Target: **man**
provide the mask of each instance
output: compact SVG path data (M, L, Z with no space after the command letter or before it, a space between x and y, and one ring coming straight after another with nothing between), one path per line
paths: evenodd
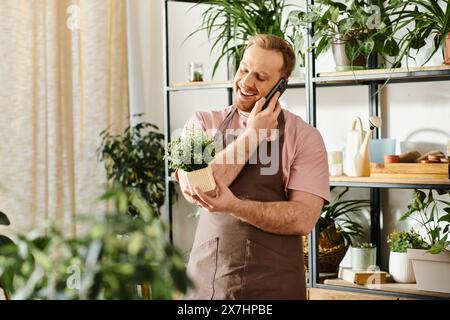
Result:
M179 181L181 190L188 201L202 208L188 267L188 271L196 287L189 297L195 299L304 299L306 294L301 235L307 235L316 224L325 201L329 200L328 166L325 147L321 135L299 117L281 108L278 101L279 93L274 96L264 110L265 97L281 78L287 79L295 66L295 55L289 44L279 37L268 35L258 35L249 40L244 56L234 79L235 104L220 111L197 112L187 123L185 129L200 128L206 132L215 129L224 136L232 130L239 133L235 139L224 139L224 149L217 154L211 164L217 186L215 193L206 194L197 188L194 195L190 193L184 180ZM262 161L261 151L263 147L270 159L269 163ZM259 143L252 143L256 138Z

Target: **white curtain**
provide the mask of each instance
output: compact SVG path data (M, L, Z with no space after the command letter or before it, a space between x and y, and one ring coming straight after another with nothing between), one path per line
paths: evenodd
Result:
M96 150L99 145L99 132L109 126L112 130L123 130L128 123L128 90L126 12L126 0L1 0L0 5L0 143L0 211L4 211L13 221L9 232L27 231L49 220L68 227L71 234L77 234L77 225L74 218L79 213L89 213L106 209L95 199L103 192L105 177L103 166L97 159Z

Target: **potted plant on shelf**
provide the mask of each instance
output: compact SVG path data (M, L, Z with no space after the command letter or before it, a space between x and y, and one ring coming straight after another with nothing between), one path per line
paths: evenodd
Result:
M171 169L175 169L179 179L184 179L191 193L195 194L195 187L199 187L202 191L206 192L214 190L216 186L211 168L208 164L214 159L215 153L215 141L203 132L197 131L180 138L169 143L167 158Z
M314 23L314 35L311 49L315 49L317 56L326 51L331 47L336 65L336 71L360 70L366 68L369 55L373 53L379 53L384 59L381 66L392 56L397 56L399 48L393 33L392 24L386 10L388 2L387 0L374 0L369 2L362 0L347 0L343 3L329 0L317 0L315 4L309 7L309 12L297 11L291 12L289 18L296 28L305 29L309 23Z
M189 35L187 39L197 32L205 30L209 39L214 42L211 48L211 54L215 49L219 49L219 56L215 62L213 68L212 76L213 78L220 63L224 58L231 67L230 71L233 75L239 66L241 60L243 56L247 40L251 37L258 34L270 34L278 36L290 42L296 52L302 66L304 59L303 42L288 35L291 26L289 20L282 24L283 14L290 5L285 4L285 0L199 0L196 5L203 4L211 5L202 15L202 22L198 29Z
M408 57L414 59L417 54L417 51L425 46L427 38L433 37L433 50L426 53L424 64L429 61L434 54L442 47L444 55L444 64L450 64L450 4L448 1L434 0L391 0L390 5L388 10L393 18L394 31L398 32L406 29L407 32L400 38L399 43L400 51L397 57L397 62L400 63L403 58Z
M346 252L349 245L353 244L355 238L363 236L364 234L362 226L351 219L350 214L359 214L363 208L367 208L371 203L367 200L342 200L342 198L349 190L348 186L342 191L340 192L332 202L324 206L320 217L318 221L318 247L319 271L326 273L333 273L337 272L338 267ZM304 259L305 267L307 267L308 259L308 244L307 237L304 237L303 241Z
M421 225L421 230L426 234L425 238L426 244L423 249L407 249L408 259L412 260L412 263L418 289L423 290L443 292L450 293L450 223L450 202L445 200L437 199L433 196L433 190L429 190L428 195L424 192L416 189L413 193L413 202L408 206L408 210L401 216L400 220L412 219ZM450 190L436 190L440 196L450 195ZM442 210L438 209L443 206Z
M388 235L387 242L390 248L389 265L389 272L395 282L404 283L414 283L415 279L411 261L407 258L407 249L423 249L426 245L426 244L422 237L412 227L411 230L405 232L395 231Z
M375 266L376 266L376 246L371 243L358 243L351 246L351 260L352 270L357 271L365 271L369 270Z

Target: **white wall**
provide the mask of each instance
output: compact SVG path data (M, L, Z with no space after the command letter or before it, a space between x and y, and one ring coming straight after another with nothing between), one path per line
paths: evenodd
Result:
M384 121L383 135L398 139L400 143L406 140L416 142L423 146L425 142L437 144L444 151L450 135L450 81L448 82L429 82L388 85L383 94L382 116ZM142 38L146 38L134 52L139 51L141 55L135 67L142 66L140 78L146 80L140 84L137 77L133 85L137 87L142 86L141 95L151 120L157 123L162 123L163 88L162 83L162 47L161 36L162 30L161 9L161 1L132 0L134 12L129 13L131 17L140 19L136 30ZM367 127L368 109L368 87L360 86L349 87L319 88L317 112L318 128L321 132L328 150L343 150L344 138L354 116L361 116ZM209 45L205 35L197 35L183 44L184 38L200 24L201 7L188 12L192 4L178 3L169 3L170 65L170 81L181 82L187 81L187 66L190 61L202 62L205 70L205 80L208 80L214 58L209 57ZM172 129L181 127L186 119L195 111L227 106L227 95L226 90L205 91L176 93L171 95ZM410 226L396 223L399 216L405 209L410 199L411 190L387 190L382 193L384 201L382 206L383 220L382 241L394 227L405 228ZM196 209L186 203L180 198L174 210L174 228L175 242L185 251L189 250L192 243L195 225L195 220L186 216ZM306 112L303 89L289 89L282 98L283 106L305 118ZM334 65L331 53L320 56L317 62L317 72L334 71ZM368 189L353 189L350 198L369 198ZM442 61L441 56L436 56L426 65L439 65ZM227 69L223 66L215 79L225 79ZM384 260L383 267L387 268L387 250L385 245L382 249ZM417 65L423 62L422 55L417 57ZM368 217L367 211L362 219L367 225Z

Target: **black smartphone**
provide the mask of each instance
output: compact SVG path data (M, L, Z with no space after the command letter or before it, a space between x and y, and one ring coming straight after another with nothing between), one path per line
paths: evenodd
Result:
M271 90L266 97L266 101L262 108L263 111L266 107L267 107L270 102L270 101L276 92L279 91L281 96L286 89L287 87L287 80L283 78L279 80L279 81Z

